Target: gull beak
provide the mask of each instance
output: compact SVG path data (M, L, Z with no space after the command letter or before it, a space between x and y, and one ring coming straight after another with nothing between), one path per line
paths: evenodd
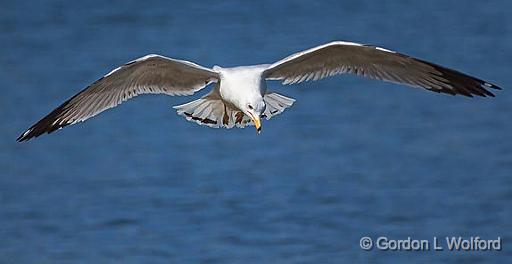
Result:
M261 121L259 117L255 117L255 116L251 114L250 116L254 124L258 134L260 134L261 130Z

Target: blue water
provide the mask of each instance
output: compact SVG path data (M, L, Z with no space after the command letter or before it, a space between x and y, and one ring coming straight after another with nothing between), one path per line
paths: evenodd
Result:
M510 1L396 1L185 1L10 1L0 1L0 263L341 263L346 262L435 263L505 262L512 257L512 74L512 22ZM505 87L495 98L474 98L454 97L348 76L285 87L273 81L269 88L298 100L292 108L263 125L263 133L258 137L253 129L212 129L187 122L170 108L203 95L204 91L193 97L141 96L90 120L22 144L14 141L22 131L69 97L120 64L152 52L211 66L229 66L273 62L290 54L332 40L347 40L379 45L464 71ZM358 244L362 236L425 239L449 236L479 236L485 239L502 238L503 250L499 252L437 252L363 251Z

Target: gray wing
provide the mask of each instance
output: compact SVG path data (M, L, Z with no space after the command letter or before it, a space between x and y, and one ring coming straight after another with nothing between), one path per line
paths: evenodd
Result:
M17 140L21 142L38 136L44 133L50 133L65 126L86 120L135 96L145 94L190 95L211 83L219 80L218 73L202 66L186 61L172 59L157 55L147 55L115 69L80 92L62 104L23 133Z
M319 79L339 74L350 73L374 79L383 80L415 87L420 87L431 91L455 95L459 94L467 96L494 96L488 89L502 89L495 85L467 75L463 73L379 47L359 44L350 42L336 41L301 52L294 54L271 65L264 73L265 78L271 80L283 80L284 85Z

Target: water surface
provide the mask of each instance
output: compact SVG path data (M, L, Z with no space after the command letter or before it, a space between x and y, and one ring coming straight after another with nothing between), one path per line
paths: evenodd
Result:
M347 263L380 261L396 263L471 262L504 262L512 257L512 191L511 112L512 25L510 1L410 1L259 1L248 2L220 1L0 1L0 9L0 183L0 263ZM141 96L84 123L20 144L14 141L20 133L60 103L118 65L152 52L205 65L230 66L273 62L292 53L333 40L348 40L380 45L467 72L507 88L492 99L455 97L347 76L287 87L271 82L269 88L298 100L292 108L263 125L263 133L258 137L253 129L211 129L191 123L176 115L170 106L185 103L205 93L192 97ZM435 236L479 236L486 239L503 238L503 252L403 252L361 251L358 240L365 235L376 237L431 239Z

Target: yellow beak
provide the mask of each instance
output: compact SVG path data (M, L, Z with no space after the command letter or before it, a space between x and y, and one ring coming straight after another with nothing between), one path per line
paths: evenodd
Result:
M254 124L258 134L260 134L261 130L261 121L259 117L255 117L255 116L251 114L251 116L250 116Z

